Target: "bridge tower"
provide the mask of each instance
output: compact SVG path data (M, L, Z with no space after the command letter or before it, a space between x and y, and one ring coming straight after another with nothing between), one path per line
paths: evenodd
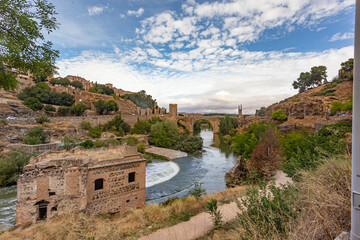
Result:
M177 104L169 104L169 115L172 117L177 117Z

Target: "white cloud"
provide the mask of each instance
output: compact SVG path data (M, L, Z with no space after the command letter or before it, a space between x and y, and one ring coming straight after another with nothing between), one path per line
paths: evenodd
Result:
M136 10L128 10L127 14L130 16L134 16L139 17L144 13L144 9L143 8L139 8L139 9L135 11Z
M88 7L88 14L91 16L95 15L99 15L102 14L103 11L109 7L106 6L90 6L92 7Z
M159 101L160 106L167 107L168 103L173 102L178 104L179 111L196 112L219 112L236 113L237 105L243 104L245 113L254 113L255 109L266 106L290 96L297 92L291 88L292 82L298 77L300 72L309 71L312 66L323 65L327 66L329 79L336 75L341 62L353 56L353 46L337 49L332 49L320 52L295 53L291 52L267 52L237 51L238 59L225 59L219 63L213 60L196 61L204 71L193 72L194 62L190 53L174 53L173 59L178 59L177 61L153 58L150 63L158 67L151 70L133 66L127 55L123 55L118 48L113 47L117 53L111 54L88 52L84 52L81 56L69 59L64 59L58 62L59 71L62 77L68 74L77 74L87 79L101 83L109 82L120 88L133 91L145 90ZM136 48L132 51L137 58L133 61L143 61L149 57L150 53L146 52L140 48ZM170 73L162 68L168 68L179 69L182 74ZM217 53L220 57L225 53Z
M339 41L340 40L353 39L354 37L354 33L350 32L344 33L343 34L339 32L335 34L330 38L329 42Z

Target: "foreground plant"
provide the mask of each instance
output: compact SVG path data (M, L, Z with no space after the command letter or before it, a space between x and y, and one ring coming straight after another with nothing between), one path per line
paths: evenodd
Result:
M216 199L211 199L206 205L207 211L211 216L211 220L212 218L215 228L216 229L217 229L221 228L223 224L222 217L220 210L218 210L217 201Z

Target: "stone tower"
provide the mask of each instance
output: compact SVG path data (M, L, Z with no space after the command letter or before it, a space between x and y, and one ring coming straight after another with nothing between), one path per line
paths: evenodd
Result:
M177 104L169 104L169 115L172 117L176 117L177 115Z
M242 105L239 105L238 108L238 118L241 119L242 119L243 115L242 114Z

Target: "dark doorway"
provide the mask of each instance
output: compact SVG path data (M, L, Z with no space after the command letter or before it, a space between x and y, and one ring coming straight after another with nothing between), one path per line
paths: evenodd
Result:
M43 220L47 218L47 209L49 202L43 200L39 202L34 205L38 205L38 210L39 208L38 215L38 220Z

